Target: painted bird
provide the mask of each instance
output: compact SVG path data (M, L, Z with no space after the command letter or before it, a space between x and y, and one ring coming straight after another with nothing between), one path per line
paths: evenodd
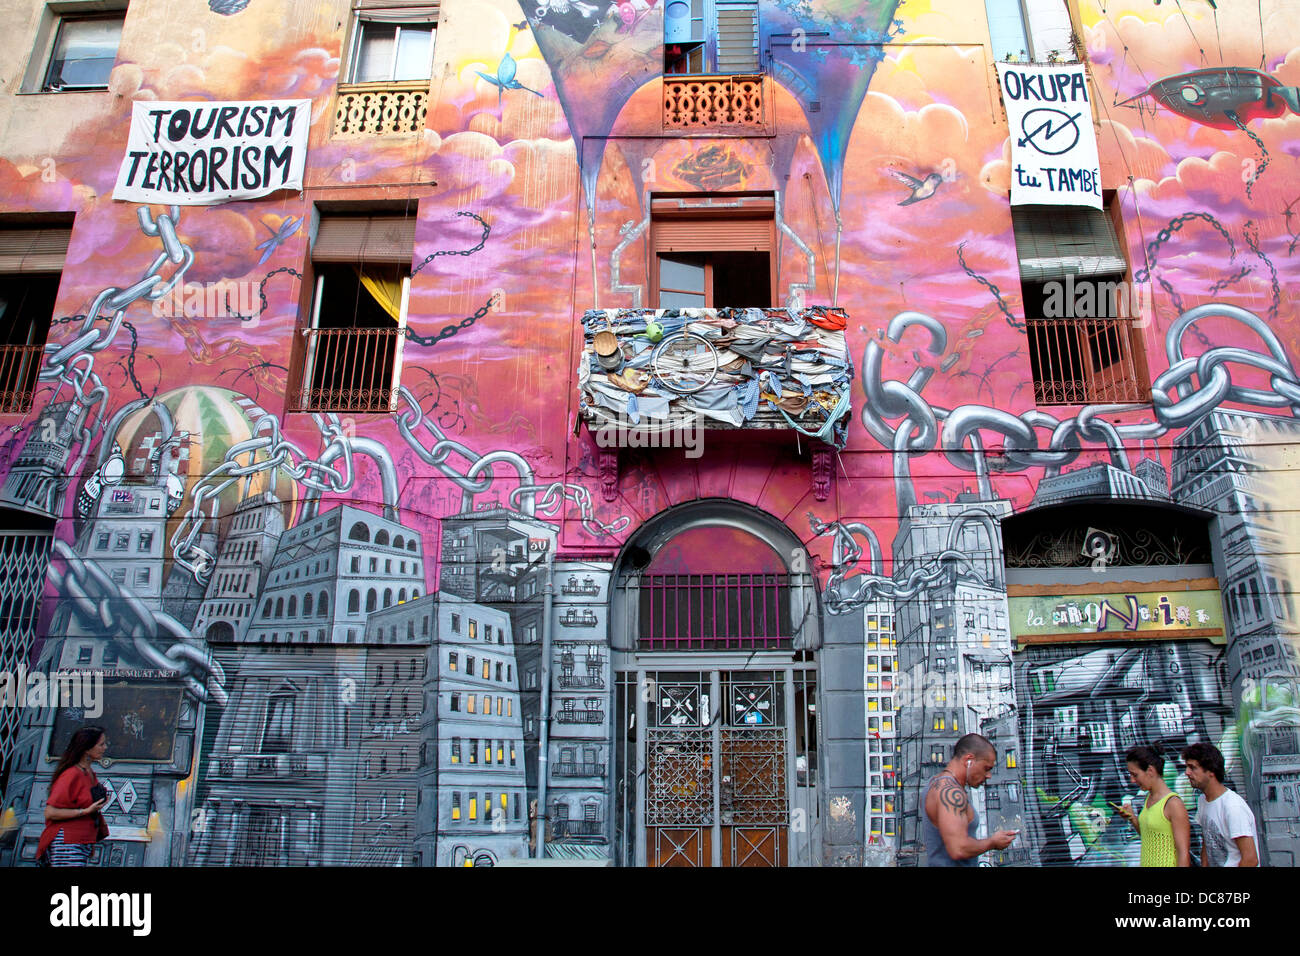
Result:
M912 191L908 197L897 204L901 205L907 205L927 199L933 196L944 179L940 173L931 173L921 179L895 169L889 169L890 174L901 183L909 187Z
M503 92L507 90L526 90L542 98L542 93L522 85L516 80L517 64L513 57L507 52L499 63L495 77L480 71L475 72L483 79L498 88L498 107L500 111Z
M255 248L263 250L262 255L257 264L259 266L263 264L271 257L281 244L298 231L302 223L302 218L292 216L282 222L278 229L273 229L264 219L262 223L271 233L271 238L258 244Z

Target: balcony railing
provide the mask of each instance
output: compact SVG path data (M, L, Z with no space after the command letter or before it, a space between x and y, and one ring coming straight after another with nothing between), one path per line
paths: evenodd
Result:
M0 346L0 413L19 413L30 410L34 387L39 370L43 349L42 345Z
M639 590L639 610L640 646L656 650L771 650L791 648L793 639L790 575L782 574L642 575Z
M402 330L392 328L304 329L306 342L304 371L295 411L330 411L385 412L390 410L393 397L392 380L396 349Z
M553 816L552 821L554 839L562 839L580 837L599 837L603 836L604 825L602 820L579 820Z
M762 127L764 122L763 79L762 75L715 75L711 76L667 76L663 77L664 95L664 124L666 128L676 130L708 130L724 127Z
M1030 318L1027 322L1031 365L1033 369L1036 405L1140 402L1147 398L1139 380L1132 341L1132 327L1127 319L1101 318Z
M602 710L587 709L589 710L563 709L554 715L558 723L595 724L603 722L604 714Z
M418 133L424 129L429 97L429 80L421 80L412 82L351 84L339 89L334 126L334 136L354 136L402 133Z
M603 676L599 674L578 675L570 674L561 674L558 679L559 687L567 689L573 688L586 689L603 689L605 685Z
M606 764L602 762L587 762L561 761L556 764L554 772L556 776L574 777L579 776L604 776L606 771Z
M262 754L258 755L220 756L216 762L216 776L227 778L270 778L282 780L320 778L326 773L328 759L322 754Z

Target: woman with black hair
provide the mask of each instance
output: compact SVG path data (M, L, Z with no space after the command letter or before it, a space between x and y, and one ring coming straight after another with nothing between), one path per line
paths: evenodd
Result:
M93 845L108 836L108 827L99 811L108 800L90 765L104 756L108 743L104 727L86 726L75 732L54 773L44 813L46 824L37 848L37 858L41 859L48 851L48 865L53 866L85 866L89 861Z
M1131 783L1147 794L1145 803L1139 814L1126 805L1115 805L1120 815L1138 830L1141 840L1140 867L1190 867L1190 819L1182 799L1169 788L1163 778L1164 759L1153 747L1135 746L1124 755Z

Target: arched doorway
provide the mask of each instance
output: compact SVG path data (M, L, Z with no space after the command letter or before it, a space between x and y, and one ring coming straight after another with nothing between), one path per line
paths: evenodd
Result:
M615 568L612 592L611 637L616 673L616 850L623 866L780 866L812 863L815 853L817 802L816 650L820 645L819 604L806 553L790 529L763 513L731 501L703 501L667 511L646 524L626 545Z

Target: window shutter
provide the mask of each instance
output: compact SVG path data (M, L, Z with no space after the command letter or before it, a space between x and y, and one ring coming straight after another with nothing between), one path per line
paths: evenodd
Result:
M426 2L403 3L398 0L355 0L353 7L354 14L360 19L371 22L409 24L437 24L439 16L439 4Z
M1086 276L1123 274L1127 268L1124 253L1110 217L1105 211L1086 207L1014 206L1011 211L1022 280L1040 282L1062 279L1067 275Z
M770 197L723 197L659 198L652 201L652 241L655 252L770 251L774 248L774 200Z
M392 262L410 266L414 255L415 217L389 216L322 216L312 253L313 262Z
M0 228L0 273L47 272L62 272L71 233L71 226L43 226L28 228Z
M756 73L759 69L757 0L724 3L720 1L717 6L717 69L720 74L735 74Z

